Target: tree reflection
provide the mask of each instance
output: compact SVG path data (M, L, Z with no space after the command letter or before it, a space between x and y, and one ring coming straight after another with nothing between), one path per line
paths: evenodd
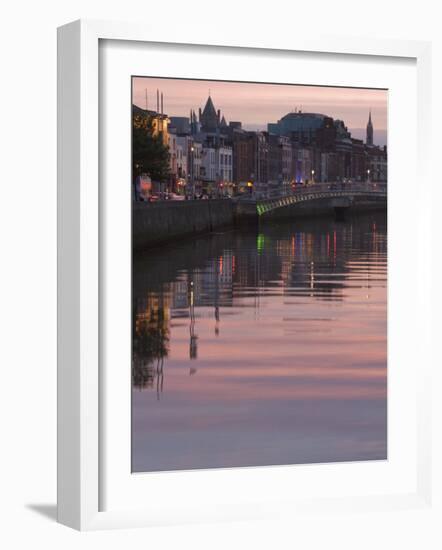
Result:
M163 297L149 296L146 307L140 311L135 303L133 309L134 313L133 326L133 345L132 378L133 387L142 388L151 388L156 387L158 399L163 389L163 374L164 358L168 356L169 346L169 307L163 303Z

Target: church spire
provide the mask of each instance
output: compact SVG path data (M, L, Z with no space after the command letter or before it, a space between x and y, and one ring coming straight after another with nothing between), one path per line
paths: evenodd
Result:
M369 119L367 124L366 133L366 143L369 147L373 145L373 126L371 116L371 110L370 108L369 115Z
M209 95L205 106L200 116L200 120L203 131L213 131L217 129L219 125L219 112L216 111L211 95Z

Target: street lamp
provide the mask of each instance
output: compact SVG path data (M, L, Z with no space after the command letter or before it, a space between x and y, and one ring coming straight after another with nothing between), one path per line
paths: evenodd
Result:
M369 184L370 180L370 169L367 169L367 181Z
M311 171L312 181L312 183L314 183L314 179L315 171L313 168Z
M190 158L190 192L193 197L194 193L194 147L192 144L190 147L190 153L191 151Z

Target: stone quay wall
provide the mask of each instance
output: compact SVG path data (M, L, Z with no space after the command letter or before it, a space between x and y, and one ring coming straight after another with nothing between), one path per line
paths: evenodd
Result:
M211 231L224 226L230 226L234 224L234 206L231 200L226 199L210 200L168 201L153 203L134 203L132 214L132 235L134 249L140 249L158 245L178 239L182 237Z
M263 223L286 219L297 219L307 217L336 216L341 218L345 215L351 215L370 210L385 210L387 206L387 199L377 199L361 196L347 203L330 198L326 198L293 204L266 212L263 216L258 216L255 203L238 202L227 199L197 200L181 201L168 201L153 203L137 203L133 205L132 220L133 249L136 250L159 245L185 237L212 231L218 228L244 224L254 224Z

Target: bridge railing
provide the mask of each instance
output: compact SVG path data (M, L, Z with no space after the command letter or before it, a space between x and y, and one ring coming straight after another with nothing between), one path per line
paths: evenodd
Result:
M326 183L317 183L304 186L299 186L289 189L287 187L279 189L258 190L260 191L238 197L237 200L255 202L258 200L275 199L293 196L308 195L318 193L332 193L336 191L346 192L369 193L385 193L387 189L387 184L383 182L328 182Z

